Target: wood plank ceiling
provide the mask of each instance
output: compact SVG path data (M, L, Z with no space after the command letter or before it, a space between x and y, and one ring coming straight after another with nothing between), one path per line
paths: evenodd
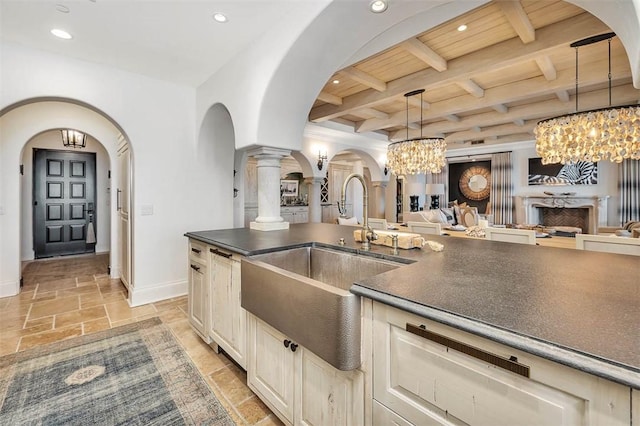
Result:
M352 126L355 132L377 132L388 136L390 142L407 139L407 109L404 93L424 88L422 122L418 96L410 97L408 138L420 137L420 126L424 136L445 137L450 149L481 143L490 144L533 139L533 127L539 120L575 111L575 49L570 47L571 42L611 31L604 23L575 5L556 0L502 0L494 1L339 71L330 78L319 95L309 115L310 122L334 121ZM579 48L579 111L608 106L608 43L604 41ZM618 37L611 40L612 72L612 105L634 104L640 102L640 90L632 87L629 60ZM462 24L468 25L466 31L456 30Z

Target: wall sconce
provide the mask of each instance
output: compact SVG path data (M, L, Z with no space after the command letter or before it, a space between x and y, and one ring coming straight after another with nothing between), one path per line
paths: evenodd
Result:
M388 163L385 163L384 168L384 170L383 171L385 176L388 175L389 170L388 167Z
M327 159L327 154L322 154L319 150L318 156L318 160L317 164L318 170L322 170L324 163Z

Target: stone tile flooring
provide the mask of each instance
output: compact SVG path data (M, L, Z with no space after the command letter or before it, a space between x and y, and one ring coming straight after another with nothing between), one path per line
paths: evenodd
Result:
M119 280L110 279L107 273L108 254L67 257L30 262L23 267L23 289L19 295L0 299L0 356L38 346L158 316L172 331L220 401L238 425L278 425L282 424L246 385L246 373L222 353L218 355L192 331L187 318L187 300L186 296L132 308L126 303L127 291Z

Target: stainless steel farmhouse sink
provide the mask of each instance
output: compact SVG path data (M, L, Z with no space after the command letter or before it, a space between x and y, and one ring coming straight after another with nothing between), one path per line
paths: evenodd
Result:
M348 291L354 281L392 270L402 265L393 261L322 247L302 247L248 257L241 261L241 303L244 308L340 370L352 370L360 366L360 327L361 323L360 298Z

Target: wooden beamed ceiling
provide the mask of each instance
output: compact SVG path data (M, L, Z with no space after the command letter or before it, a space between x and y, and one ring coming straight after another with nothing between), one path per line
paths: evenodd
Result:
M419 97L409 98L409 137L426 136L444 137L452 147L468 145L471 141L484 140L486 144L532 139L534 126L539 120L575 111L575 50L569 46L574 41L611 31L604 23L578 7L560 0L496 0L432 29L428 30L377 54L336 72L321 91L309 115L310 122L334 121L352 126L355 132L375 132L387 135L390 142L405 139L407 135L407 114L405 93L421 88L425 90L421 113ZM579 48L579 110L595 109L608 106L608 49L605 41ZM640 90L633 88L628 58L618 38L614 37L611 43L612 67L612 100L614 105L640 103ZM456 30L462 23L469 27L464 33Z

